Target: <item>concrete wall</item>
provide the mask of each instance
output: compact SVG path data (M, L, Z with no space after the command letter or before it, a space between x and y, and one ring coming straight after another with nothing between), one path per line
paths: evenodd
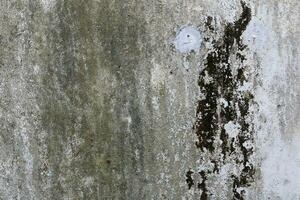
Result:
M142 0L0 0L0 199L108 199L126 199L130 200L153 199L254 199L300 199L300 46L300 4L298 0Z

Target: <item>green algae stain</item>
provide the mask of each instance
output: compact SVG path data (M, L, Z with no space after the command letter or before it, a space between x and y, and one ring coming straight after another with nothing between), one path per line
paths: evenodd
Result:
M136 41L144 32L142 17L138 16L131 7L124 8L123 3L104 0L99 3L95 1L60 1L54 6L54 12L48 14L49 19L47 41L47 46L44 50L46 68L43 79L43 97L41 102L43 127L48 134L47 144L49 163L49 169L52 173L51 182L51 187L53 198L63 198L67 191L80 196L82 191L86 191L81 179L92 176L96 179L90 189L90 192L84 194L85 198L96 199L100 196L113 195L117 198L135 190L132 185L125 186L130 182L126 178L139 167L143 167L142 160L133 157L135 148L142 149L142 139L140 135L141 118L137 100L136 81L134 74L141 54ZM123 121L121 113L126 103L128 104L128 112L133 119L130 128L131 136L123 129L127 124ZM71 149L71 159L65 155L67 147ZM102 81L104 77L113 81ZM62 183L62 176L66 181ZM73 144L72 138L76 138Z
M161 83L159 86L159 95L162 97L166 96L166 90L165 85Z

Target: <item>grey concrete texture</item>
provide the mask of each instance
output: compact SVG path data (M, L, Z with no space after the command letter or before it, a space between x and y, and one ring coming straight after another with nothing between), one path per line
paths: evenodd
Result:
M295 0L69 0L0 0L0 200L56 200L65 199L136 200L251 199L276 199L291 200L300 199L300 42L300 2Z

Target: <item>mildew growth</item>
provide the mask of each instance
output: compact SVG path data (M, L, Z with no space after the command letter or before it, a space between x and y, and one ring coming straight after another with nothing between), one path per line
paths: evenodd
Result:
M244 148L244 142L253 144L253 133L252 126L247 120L251 115L249 108L252 102L253 96L250 91L239 91L238 88L248 81L248 76L245 72L250 68L243 63L247 59L243 53L246 47L242 42L241 37L251 19L251 9L242 1L242 12L238 20L233 23L227 23L224 29L224 36L219 40L213 39L212 42L213 49L207 55L204 70L200 72L198 83L203 98L199 100L196 112L196 121L193 128L198 138L196 145L201 151L203 156L207 155L213 165L212 169L208 168L199 172L202 180L197 186L202 192L201 199L207 199L209 194L205 181L210 178L210 174L219 173L219 169L227 162L226 159L231 160L235 160L235 167L241 169L241 173L232 176L233 189L232 190L234 199L243 199L244 190L238 188L249 186L253 180L255 172L253 165L249 159L253 152L253 148ZM230 137L223 126L230 122L236 124L240 127L238 133L235 137ZM206 25L208 31L213 31L212 17L208 17ZM235 62L231 61L235 58Z
M194 185L194 180L192 179L192 175L194 172L190 170L186 173L186 181L188 185L189 189Z
M202 180L199 184L198 182L198 188L201 189L202 193L201 192L200 200L204 200L208 199L208 191L206 185L206 179L207 181L206 172L204 171L200 171L199 173L201 176Z

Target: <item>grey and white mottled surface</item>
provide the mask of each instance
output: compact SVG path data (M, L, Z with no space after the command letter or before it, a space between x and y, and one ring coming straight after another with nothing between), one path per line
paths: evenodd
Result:
M134 200L151 199L155 200L196 199L272 199L293 200L300 199L300 2L295 0L213 0L6 0L0 0L0 199L31 199L36 200L49 199L123 199ZM192 44L176 40L184 27L192 27ZM200 34L200 45L194 38L198 39L197 30Z

